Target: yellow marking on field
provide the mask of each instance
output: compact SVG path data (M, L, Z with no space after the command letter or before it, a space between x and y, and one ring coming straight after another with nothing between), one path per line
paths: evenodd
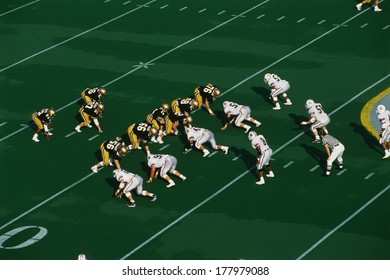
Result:
M382 99L387 95L390 93L390 87L386 89L366 103L361 112L360 118L361 120L362 125L369 131L369 133L379 140L379 133L375 128L371 122L370 117L372 110L375 110L374 106Z

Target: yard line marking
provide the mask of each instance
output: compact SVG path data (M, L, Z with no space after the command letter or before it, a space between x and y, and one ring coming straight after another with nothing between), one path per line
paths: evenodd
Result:
M99 134L96 135L88 139L88 141L90 141L100 136L99 135Z
M178 11L182 11L188 8L187 6L183 7Z
M341 26L337 26L321 35L281 58L272 63L248 77L235 85L221 94L222 96L233 90L244 83L271 67L275 65L301 50L317 41L323 37L338 29ZM150 63L155 61L182 47L199 38L232 21L237 18L231 18L223 23L191 39L153 59L146 63ZM133 69L128 72L109 82L104 85L104 87L109 85L140 69L142 67L138 67ZM366 8L363 12L359 13L345 21L344 23L346 23L370 10ZM240 14L244 14L270 1L271 0L267 0L257 5ZM79 98L56 110L60 111L75 103L79 100ZM14 135L23 130L23 129L15 132L7 136L0 139L0 142ZM390 75L387 75L375 84L379 83L386 79Z
M384 30L390 27L390 25L388 25L384 27L381 29Z
M220 15L226 12L225 10L222 11L217 14L218 15Z
M301 19L296 22L299 23L305 20L307 18L301 18Z
M127 254L121 258L121 260L126 259L159 236L173 226L188 216L202 206L208 202L221 193L243 177L257 167L256 164L250 168L239 175L216 192L204 200L182 215L162 229L145 241L139 245ZM341 108L345 106L350 103L359 96L366 92L379 83L390 76L390 73L386 76L359 93L353 98L348 100L348 101L332 112L333 113L337 112ZM274 151L273 155L277 154L277 153L300 137L305 134L305 132L301 132ZM243 83L241 82L237 84L232 88L238 87L236 86ZM389 186L386 188L390 188L390 184ZM245 82L248 78L244 80Z
M217 153L219 152L217 151L216 151L212 152L212 153L208 155L208 157L212 157L213 156Z
M348 170L346 169L344 169L342 170L336 174L338 176L342 174Z
M168 144L164 146L159 149L161 151L165 149L171 145L169 144Z
M0 124L0 126L2 126L8 123L6 122L4 122Z
M259 19L265 16L265 14L263 14L259 16L256 18Z
M317 23L319 25L325 22L327 20L321 20L321 21Z
M70 133L65 136L65 138L67 138L71 136L77 132L75 131L74 131Z
M92 173L90 173L76 182L70 185L59 192L40 203L34 207L15 218L7 223L0 227L0 231L1 230L9 225L25 216L41 206L45 204L63 193L72 188L78 184L85 180L96 173L94 173L90 172Z
M311 169L308 171L312 172L316 170L316 169L320 167L320 165L317 165L315 166Z
M40 1L41 0L36 0L21 6L13 9L7 12L5 12L1 14L0 13L0 17L2 16L10 13L23 8L25 7L33 4Z
M241 153L240 155L239 155L232 159L232 161L235 161L243 156Z
M230 16L236 17L240 17L245 18L247 16L241 15L237 15L234 14Z
M289 162L283 166L283 168L287 168L288 167L294 163L294 161L291 161Z
M342 24L333 24L333 26L338 27L348 27L348 25Z
M122 4L125 5L129 3L131 3L131 1L127 1Z
M203 9L197 12L200 13L201 13L207 10L205 7L204 9Z
M297 260L301 260L303 258L312 251L326 239L344 225L348 222L363 210L374 201L384 193L390 188L390 185L388 185L388 186L371 199L365 204L356 211L350 216L322 238L306 251L297 258Z
M104 3L110 2L112 0L105 0Z
M366 180L372 177L372 176L376 173L372 172L371 173L367 175L364 179L366 179Z
M276 20L279 21L285 18L285 16L283 16L279 18Z
M369 24L367 23L366 23L361 26L359 27L362 28L363 28L367 26Z
M142 8L151 3L155 2L157 0L153 0L143 5L139 5L138 7L111 19L103 23L76 35L52 46L42 50L21 60L10 65L5 67L5 68L0 69L0 73L11 68L35 57L46 52L64 44L68 42L86 34L99 28L119 19Z
M166 5L165 5L159 8L162 9L163 9L169 6L168 4Z

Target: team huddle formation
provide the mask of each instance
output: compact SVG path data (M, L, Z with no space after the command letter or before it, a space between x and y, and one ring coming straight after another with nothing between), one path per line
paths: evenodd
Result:
M207 157L210 153L207 147L227 153L229 152L229 147L217 143L213 132L205 128L193 127L191 113L203 107L211 116L215 115L212 109L212 103L222 95L219 87L210 83L195 88L193 96L185 98L178 98L172 101L170 105L165 103L147 115L145 121L130 125L127 130L129 141L129 146L119 137L103 142L100 147L102 160L95 165L91 167L92 172L98 173L99 169L108 165L114 166L113 177L120 183L114 194L120 199L124 195L129 202L126 206L131 207L136 206L132 193L148 197L153 201L157 199L156 195L144 189L142 177L121 168L119 159L134 150L144 150L147 157L147 164L150 168L150 175L146 183L150 183L159 176L167 181L167 188L172 188L175 184L171 177L173 175L185 181L187 177L177 170L177 158L167 154L152 154L147 142L162 143L165 136L185 133L187 140L183 153L187 153L194 148L203 153L203 157ZM251 126L243 122L246 121L258 127L262 124L252 117L250 107L229 101L223 101L223 110L225 114L224 124L221 130L226 130L229 124L242 129L247 134L252 147L257 151L257 169L259 173L259 179L256 184L265 185L264 171L268 171L265 176L270 178L275 177L270 162L273 153L264 136L253 131ZM333 162L337 160L337 168L343 169L343 155L345 148L343 144L329 133L327 126L332 122L321 104L309 98L305 104L309 116L308 120L300 122L302 126L310 125L310 130L314 137L313 143L322 143L328 156L325 176L330 176ZM88 88L81 93L84 102L79 111L82 122L74 128L80 134L84 127L92 128L92 121L99 133L103 133L99 121L104 111L104 106L101 101L108 91L102 87ZM281 79L278 75L267 73L264 77L264 81L271 89L269 98L274 102L273 110L277 111L282 109L279 101L280 97L286 107L293 104L287 95L290 85L288 81ZM32 118L37 127L32 140L39 143L38 135L43 130L48 140L54 134L50 132L51 123L56 114L55 110L50 107L33 113ZM385 153L383 159L390 158L390 112L382 105L378 105L376 110L381 126L379 142Z

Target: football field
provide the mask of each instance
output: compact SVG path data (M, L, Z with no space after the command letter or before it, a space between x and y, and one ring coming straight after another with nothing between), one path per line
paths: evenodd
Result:
M390 256L390 159L382 160L383 152L377 140L361 121L363 107L379 95L389 109L390 65L390 0L381 1L382 12L376 13L367 5L359 12L355 7L358 1L217 0L103 0L91 1L6 0L0 2L0 153L1 157L0 176L0 260L72 260L82 253L92 260L297 260L388 260ZM125 200L112 197L118 183L112 176L113 167L107 166L94 175L89 168L101 160L99 148L104 141L120 136L128 144L127 129L131 124L141 122L155 109L180 97L192 96L196 87L209 83L218 84L223 94L211 105L216 115L211 117L204 108L192 113L193 125L213 130L217 143L231 147L227 155L219 151L206 158L197 149L183 155L185 135L164 137L164 144L150 143L151 152L174 155L178 160L177 169L188 178L184 182L173 176L176 186L166 189L166 182L160 178L147 185L149 170L145 153L140 150L132 151L120 160L122 168L144 177L144 188L158 196L156 202L134 194L137 208L127 208ZM257 186L256 153L243 130L232 126L222 132L223 104L226 100L250 106L252 116L263 124L257 128L251 123L253 130L264 135L273 151L271 162L275 175L262 186ZM310 98L320 103L332 119L327 130L346 146L343 171L333 167L331 176L323 177L327 155L322 144L312 144L313 135L299 123L308 118L305 102ZM93 127L76 134L74 127L78 124L82 90L103 85L108 92L103 101L105 110L101 121L102 135ZM263 81L265 73L274 73L290 82L289 96L294 104L275 112L269 96L270 89ZM42 133L38 144L31 140L36 128L31 119L31 113L51 106L58 112L52 124L53 134L49 142ZM371 113L375 111L377 103L372 102ZM375 114L371 126L377 126Z

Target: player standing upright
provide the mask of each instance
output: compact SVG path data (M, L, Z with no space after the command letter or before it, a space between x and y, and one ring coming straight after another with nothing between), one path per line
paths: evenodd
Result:
M32 140L35 142L39 142L38 135L41 131L43 129L45 133L48 140L51 135L53 135L54 134L49 131L51 124L51 123L56 113L55 113L54 109L50 107L51 108L46 108L36 112L32 114L32 119L37 126L37 129L34 134Z
M376 112L378 115L378 120L379 120L381 124L380 137L379 142L383 149L385 153L383 159L389 158L390 156L390 111L385 109L387 108L383 105L378 105Z
M263 135L257 135L257 133L253 131L252 131L248 133L248 138L251 142L251 145L257 152L258 157L256 166L259 172L259 181L256 182L257 185L264 185L265 181L263 176L264 170L263 171L265 165L266 166L268 170L268 174L265 175L268 177L273 177L275 176L272 170L272 168L269 162L271 159L273 152Z
M310 117L310 119L306 121L302 121L300 125L306 125L311 124L310 128L315 138L312 142L315 143L319 143L321 142L317 129L320 128L328 135L328 131L326 127L330 122L330 118L329 117L322 107L323 106L319 103L315 103L312 99L308 99L305 104L306 109L308 109L308 113Z
M282 95L285 99L285 101L284 105L288 106L293 104L292 103L290 99L289 99L287 95L287 91L290 89L290 85L288 81L281 79L278 75L274 74L267 73L264 77L264 81L267 85L271 87L271 91L270 98L274 101L275 105L275 107L273 107L273 110L280 110L281 108L279 103L278 96L282 94Z

